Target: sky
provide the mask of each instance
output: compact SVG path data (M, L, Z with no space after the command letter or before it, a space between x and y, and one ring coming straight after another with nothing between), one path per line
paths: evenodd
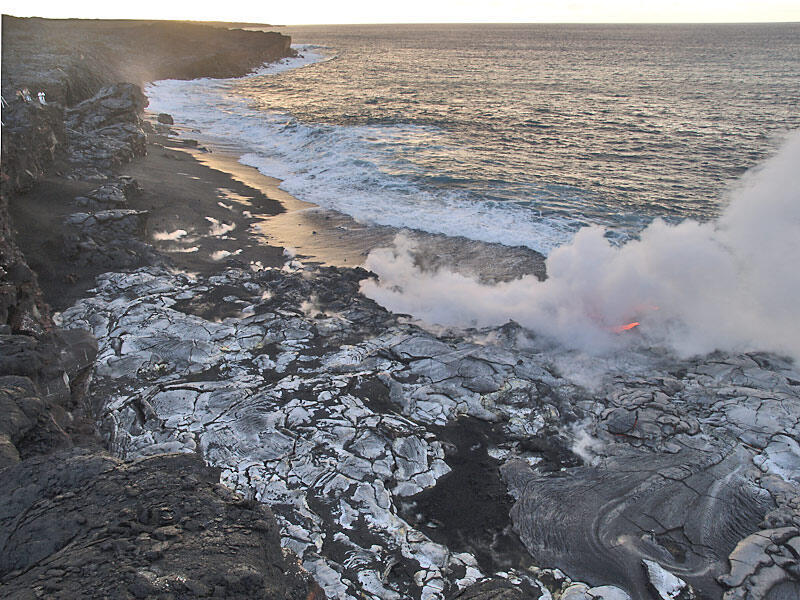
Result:
M41 0L3 0L1 12L18 16L41 16L55 18L129 18L240 21L276 24L396 23L541 22L619 23L642 22L744 22L785 21L800 22L800 0L567 0L561 3L550 0L403 0L399 2L382 2L374 0L310 0L270 2L231 0L220 2L205 2L194 0L139 0L132 2Z

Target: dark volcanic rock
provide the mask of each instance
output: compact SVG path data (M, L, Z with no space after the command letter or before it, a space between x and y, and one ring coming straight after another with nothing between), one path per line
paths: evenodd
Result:
M289 38L276 33L237 32L177 23L22 20L3 16L2 79L3 90L2 185L0 192L0 472L0 596L4 598L193 598L200 597L322 599L325 595L298 566L296 558L280 550L276 521L267 507L243 499L219 484L219 473L204 466L196 455L168 456L126 464L101 451L85 396L97 349L95 339L85 331L56 329L33 272L14 243L7 206L45 174L72 168L69 178L108 182L78 199L81 212L68 218L64 231L67 259L117 269L163 262L142 239L147 213L128 209L127 201L139 188L132 178L109 179L114 168L146 152L141 113L147 102L138 85L159 77L240 76L263 63L289 54ZM45 91L46 103L27 99Z
M140 192L139 184L131 177L122 176L87 193L85 197L76 198L77 204L93 212L74 213L66 219L63 240L65 258L82 267L91 266L109 269L135 268L144 265L165 264L165 259L155 252L154 248L144 241L148 212L126 209L129 198Z
M11 235L5 201L0 197L0 325L9 333L40 335L52 324L48 308L44 301L35 273L29 268Z
M389 314L359 294L357 283L367 272L344 269L297 268L297 260L281 270L229 269L197 280L155 268L100 276L94 294L63 313L65 324L91 328L102 343L95 375L98 417L116 453L130 458L168 451L198 452L223 471L223 481L272 505L282 524L284 545L293 549L330 595L367 593L382 598L517 598L609 599L782 598L796 591L800 540L799 461L800 400L797 369L773 356L713 356L686 361L655 352L638 357L647 368L606 364L590 390L559 371L582 357L557 350L515 345L502 329L439 338ZM510 514L498 467L515 504ZM526 556L512 534L515 530L530 555Z
M47 403L41 399L32 381L28 377L12 376L2 376L0 380L0 411L3 415L0 422L0 469L18 462L28 454L34 453L41 448L53 449L69 447L70 441L68 436L55 421Z
M494 579L481 582L473 585L452 596L451 600L523 600L534 597L528 595L518 586L506 580L500 579Z
M709 572L720 574L726 571L729 554L740 540L754 530L774 504L770 495L752 484L755 468L748 464L747 453L735 449L719 452L707 447L704 452L686 448L676 455L630 454L611 458L601 464L574 469L559 478L543 477L521 461L507 463L502 469L512 493L518 500L511 514L521 538L536 561L542 564L557 564L577 577L590 578L598 574L634 592L634 597L649 597L644 574L638 567L643 556L680 575L706 597L719 597L721 590L708 579ZM583 546L587 551L576 554L574 548Z
M74 428L76 420L72 413L78 409L85 394L89 375L97 350L96 341L88 332L77 329L67 331L57 330L39 339L21 335L1 335L0 341L0 469L27 457L49 453L55 450L72 446L74 442L66 430Z
M97 350L96 340L89 332L79 329L61 330L57 329L37 339L30 336L18 335L0 335L0 372L4 375L18 375L31 378L43 389L47 396L64 402L70 395L70 382L92 367ZM66 389L65 395L59 394L58 389Z
M108 169L118 166L146 153L146 139L142 126L140 115L148 102L138 86L127 82L104 87L95 96L82 102L72 109L67 109L65 123L67 130L68 152L70 161L82 165L90 165L95 168Z
M279 547L277 527L268 507L245 500L218 484L218 473L204 466L195 455L168 455L127 463L102 455L71 451L48 457L37 457L3 471L4 486L0 490L0 589L4 598L141 598L152 597L193 598L200 597L292 599L324 598L313 583Z
M42 173L53 157L56 147L63 139L63 119L59 110L29 104L17 99L3 111L4 126L2 133L2 169L0 181L0 300L0 331L38 335L53 325L35 274L28 266L13 236L9 215L9 191L28 188ZM7 120L11 114L16 115L16 125L10 126L14 119Z
M278 534L332 596L402 600L555 598L570 600L795 598L800 590L800 374L794 366L772 355L713 355L685 361L650 348L617 364L543 345L516 325L437 336L383 310L358 292L364 270L307 268L297 259L275 270L240 262L198 278L151 266L133 272L101 274L94 291L57 319L67 327L91 329L101 343L90 397L83 397L95 349L85 333L54 334L33 275L12 245L7 220L3 222L0 301L1 330L0 345L0 523L0 592L3 597L155 597L322 598L278 548ZM147 213L127 209L134 182L108 179L114 167L142 153L141 90L115 81L238 74L257 65L272 51L287 53L287 37L249 32L213 32L173 23L55 23L4 19L3 90L22 85L47 92L48 105L19 101L8 110L18 128L4 145L4 192L20 190L38 177L52 160L70 159L74 176L107 182L81 197L79 210L65 221L70 260L121 269L159 261L141 238ZM79 444L83 410L98 422L112 451L132 462L63 447ZM277 515L215 483L219 480L270 506ZM438 252L421 262L436 267Z
M2 95L9 105L3 109L2 169L4 189L17 190L29 187L51 164L57 153L67 151L63 107L69 107L66 115L70 157L75 162L93 162L79 167L79 174L84 177L92 167L106 170L144 152L144 140L137 112L147 103L138 87L149 81L166 78L231 77L244 75L260 65L292 54L290 37L273 32L233 30L186 23L158 21L99 21L23 19L2 15ZM19 90L28 90L29 103L17 97ZM45 92L46 105L36 101L38 91Z
M3 106L2 153L2 175L3 187L18 190L29 188L44 172L50 165L65 141L64 110L62 106L55 104L42 105L37 101L27 102L15 96L8 96L8 106Z
M733 589L725 594L725 600L745 600L751 598L762 598L770 600L780 600L800 597L800 574L797 567L798 547L800 547L800 530L796 527L783 527L760 531L742 540L730 555L731 572L719 578L720 583Z
M119 83L104 87L93 96L66 111L66 126L71 129L82 131L98 131L109 126L125 122L138 125L140 121L140 113L148 104L147 100L139 87L130 83Z
M143 233L146 222L147 212L128 209L103 210L92 214L86 213L76 213L67 218L67 225L75 227L83 235L89 236L101 241L109 241L120 236L132 237L139 236Z
M75 213L66 219L66 232L64 238L64 248L67 259L80 265L92 265L119 269L134 268L147 264L164 264L164 259L158 255L151 246L143 241L148 212L117 208L90 213Z
M130 198L140 193L141 190L137 181L131 177L127 176L121 176L87 193L85 197L76 197L77 205L92 211L126 208Z

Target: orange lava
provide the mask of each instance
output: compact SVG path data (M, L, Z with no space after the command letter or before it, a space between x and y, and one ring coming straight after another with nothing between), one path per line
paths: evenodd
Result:
M622 333L623 331L627 331L633 329L641 324L638 322L632 322L627 324L618 326L611 330L615 333Z

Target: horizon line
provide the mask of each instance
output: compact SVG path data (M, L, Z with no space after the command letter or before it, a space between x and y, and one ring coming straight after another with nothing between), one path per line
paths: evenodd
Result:
M380 25L731 25L800 24L800 20L796 21L765 20L761 21L428 21L424 22L402 21L325 23L295 23L275 24L238 20L210 19L196 19L121 17L112 18L72 17L46 17L34 15L21 16L3 12L2 15L22 19L39 19L57 21L149 21L204 23L219 23L271 27L326 26Z

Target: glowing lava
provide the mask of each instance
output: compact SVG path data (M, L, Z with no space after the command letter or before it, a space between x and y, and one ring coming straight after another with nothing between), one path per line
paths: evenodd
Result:
M634 321L618 326L609 328L610 332L617 334L634 329L640 325L640 321ZM659 311L659 306L647 304L645 305L640 305L635 307L633 314L640 313L644 313L652 311Z
M632 322L627 324L618 326L613 328L612 331L614 333L621 333L632 329L640 325L640 322Z

